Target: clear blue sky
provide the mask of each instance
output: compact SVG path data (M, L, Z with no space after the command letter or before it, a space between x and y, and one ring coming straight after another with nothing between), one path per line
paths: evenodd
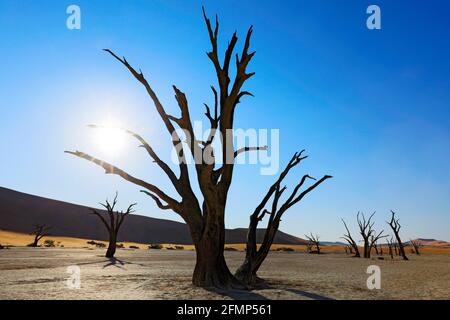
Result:
M243 128L280 128L282 164L297 150L305 148L311 157L295 171L295 179L306 172L314 176L331 173L334 177L285 215L280 229L299 236L311 231L320 234L323 240L337 240L342 234L341 216L353 225L357 210L369 213L376 210L377 228L385 228L390 208L397 211L404 226L404 238L429 237L450 240L450 3L446 1L283 1L228 1L204 1L208 14L219 13L222 49L235 28L242 37L249 25L254 24L253 48L258 51L250 68L257 73L246 87L255 94L255 98L247 98L238 108L236 126ZM118 156L108 157L93 141L93 133L85 125L104 122L106 118L119 119L123 125L142 133L166 158L168 138L142 86L133 79L126 70L100 49L111 48L142 69L169 110L176 110L170 85L175 84L187 93L195 119L202 119L202 102L211 101L209 86L214 80L213 68L205 54L209 44L201 13L201 3L196 1L143 0L127 1L28 1L0 0L0 143L0 185L25 192L85 205L94 206L118 189L122 206L137 201L139 214L178 220L177 214L159 211L150 199L138 192L139 188L112 176L107 176L95 165L62 153L68 149L79 149L104 158L137 175L171 190L164 177L132 139ZM238 166L230 194L226 219L227 228L246 227L249 214L275 177L259 175L258 165ZM382 31L366 29L366 7L374 2L382 8ZM80 5L82 14L81 30L66 29L66 7L73 3Z

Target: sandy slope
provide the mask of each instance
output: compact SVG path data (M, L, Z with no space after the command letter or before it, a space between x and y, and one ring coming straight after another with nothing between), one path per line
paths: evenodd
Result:
M333 254L315 255L300 253L272 252L259 274L270 282L271 288L267 290L219 292L193 287L190 281L195 259L195 253L191 251L141 250L122 249L117 252L118 260L110 260L103 257L104 250L95 249L41 248L12 248L0 251L0 299L244 299L432 299L450 299L450 274L448 270L450 255L446 254L435 255L411 256L411 261L392 260L359 259L343 254ZM367 267L373 263L381 268L382 290L368 290L366 286ZM76 265L81 268L81 289L70 289L66 286L67 266ZM226 258L233 271L243 259L243 252L226 252Z
M33 241L33 236L29 234L0 230L0 244L8 246L25 246ZM86 239L67 237L50 236L42 239L41 244L47 239L54 240L58 246L63 246L66 248L94 248L95 246L86 243L91 239ZM450 248L444 247L425 247L420 249L422 253L431 253L435 254L440 253L446 253L450 254ZM280 248L290 248L299 252L306 252L306 246L302 245L288 245L274 244L271 250L276 250ZM330 253L332 252L339 253L343 253L344 251L343 247L339 246L324 246L321 251ZM149 244L130 242L122 242L127 249L131 246L135 246L141 249L147 249ZM227 244L226 248L234 248L240 250L245 250L245 244ZM185 250L194 250L193 245L182 245ZM161 244L165 247L174 247L174 244ZM101 242L108 244L104 241L96 241ZM409 252L410 248L407 248L407 252Z

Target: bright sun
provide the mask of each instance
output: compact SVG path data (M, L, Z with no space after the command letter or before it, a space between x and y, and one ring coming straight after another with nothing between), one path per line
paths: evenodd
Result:
M112 122L95 127L95 137L96 143L99 149L103 152L111 156L117 156L122 150L124 146L125 134L124 130L120 128L121 127Z

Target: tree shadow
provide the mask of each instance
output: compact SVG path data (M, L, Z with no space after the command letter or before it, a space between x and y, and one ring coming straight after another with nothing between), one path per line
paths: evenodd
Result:
M107 263L103 266L103 269L112 266L122 269L124 269L124 266L128 264L143 266L144 266L143 264L135 263L124 261L115 257L111 257L113 258L108 258L108 259Z
M292 288L288 288L284 290L290 292L291 292L301 296L304 297L314 300L335 300L335 299L328 297L305 291L297 289Z
M254 292L245 290L239 290L235 289L231 290L218 289L214 288L206 288L204 289L210 292L219 294L223 296L226 296L232 299L237 300L271 300L264 296Z

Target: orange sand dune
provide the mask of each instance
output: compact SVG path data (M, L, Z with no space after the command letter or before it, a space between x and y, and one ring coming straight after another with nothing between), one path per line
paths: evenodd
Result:
M33 241L34 235L29 234L0 230L0 244L4 246L25 246ZM54 240L56 246L70 248L92 248L96 246L86 243L92 239L88 239L69 237L49 236L43 238L39 244L43 244L46 239ZM290 248L297 252L306 252L306 245L292 245L272 244L272 250L275 250L285 248ZM440 247L425 247L421 248L421 253L432 253L438 254L445 253L450 254L450 248ZM344 253L344 248L341 246L322 246L321 251L325 253ZM148 249L149 244L130 242L120 242L127 248L134 246L140 249ZM225 248L233 248L241 251L245 250L245 244L227 244ZM182 245L184 250L194 250L194 245ZM173 248L177 244L162 244L163 248ZM412 248L406 247L407 254L411 254L410 249ZM106 244L106 241L95 241ZM387 247L383 250L387 255Z

